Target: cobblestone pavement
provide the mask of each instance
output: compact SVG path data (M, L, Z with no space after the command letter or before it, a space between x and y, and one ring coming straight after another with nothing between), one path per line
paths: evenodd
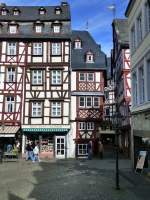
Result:
M121 188L118 192L115 188L115 160L93 160L64 160L47 162L35 163L28 161L19 160L18 162L5 162L2 164L0 164L0 200L149 200L149 195L150 181L142 175L138 175L133 173L130 169L130 160L120 160L120 186Z

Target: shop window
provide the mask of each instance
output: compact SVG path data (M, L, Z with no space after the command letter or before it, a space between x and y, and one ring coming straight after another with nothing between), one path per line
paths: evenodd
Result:
M78 155L81 156L79 155L83 156L87 156L88 154L88 145L86 144L78 144Z

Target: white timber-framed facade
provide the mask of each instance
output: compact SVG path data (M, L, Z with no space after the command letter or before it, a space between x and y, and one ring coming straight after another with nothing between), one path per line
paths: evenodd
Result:
M72 147L68 145L73 144L68 140L73 140L69 134L70 128L70 69L71 35L71 28L70 9L68 3L63 2L58 6L47 6L43 7L37 6L16 6L20 13L17 15L13 13L14 6L1 5L1 11L5 8L7 11L6 15L1 14L0 19L2 27L0 38L1 55L0 64L0 74L1 78L0 91L0 117L1 131L0 135L1 139L5 137L9 138L12 137L22 139L22 152L24 155L26 143L30 141L38 141L40 145L40 157L57 158L66 158L75 156L69 151Z

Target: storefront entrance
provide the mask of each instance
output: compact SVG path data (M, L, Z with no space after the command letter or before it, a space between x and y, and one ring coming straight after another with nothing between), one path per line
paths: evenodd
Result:
M64 159L65 157L65 136L56 136L55 139L55 154L56 158L60 159Z

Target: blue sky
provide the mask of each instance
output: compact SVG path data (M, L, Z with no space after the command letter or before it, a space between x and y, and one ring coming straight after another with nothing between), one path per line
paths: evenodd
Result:
M116 17L118 18L122 18L124 17L124 13L128 3L128 0L68 0L69 3L71 8L72 20L72 28L76 30L85 30L87 26L86 25L88 20L88 30L92 35L98 44L101 44L102 48L103 51L108 55L110 55L110 51L112 47L112 30L111 25L113 18L112 10L111 12L108 8L113 3L117 4L116 5ZM59 5L61 1L62 0L33 0L35 1L29 0L4 0L0 2L3 2L9 5L46 5Z

